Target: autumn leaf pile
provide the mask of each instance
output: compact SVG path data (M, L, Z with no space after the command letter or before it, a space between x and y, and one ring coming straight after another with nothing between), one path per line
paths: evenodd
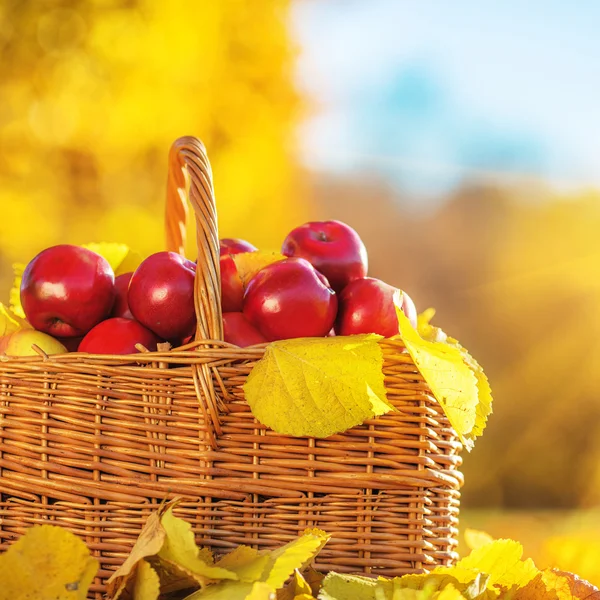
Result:
M131 553L109 580L107 598L113 600L456 600L600 600L600 590L571 573L555 570L539 570L531 559L523 559L523 548L518 542L506 539L493 540L485 534L471 535L472 552L452 567L438 567L426 574L390 578L316 572L310 565L330 537L319 529L307 529L301 537L279 548L259 551L243 544L216 560L208 549L197 547L190 524L173 514L177 501L163 505L149 517ZM84 600L98 569L98 562L77 536L56 525L33 526L0 557L0 600Z

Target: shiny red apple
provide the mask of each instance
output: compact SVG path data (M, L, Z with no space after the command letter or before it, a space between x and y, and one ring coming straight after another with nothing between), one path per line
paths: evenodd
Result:
M94 354L132 354L140 351L134 346L139 343L152 352L157 350L157 344L160 340L154 333L133 319L117 317L102 321L88 332L79 345L78 351Z
M242 306L244 293L243 283L239 275L235 261L230 254L222 254L220 258L221 288L221 304L223 312L238 312L242 310Z
M220 255L229 254L234 254L248 252L252 252L257 251L257 248L252 244L242 239L236 238L224 238L220 240Z
M130 280L128 295L128 303L134 318L161 338L169 341L180 340L194 333L196 324L196 318L194 304L194 284L196 264L176 253L164 251L156 253L148 257L138 266Z
M339 296L339 307L335 327L336 335L348 335L368 333L374 333L387 337L391 337L399 333L398 319L393 295L400 290L378 279L372 278L364 278L355 280L346 286ZM401 308L416 328L416 310L412 301L408 296L403 294Z
M39 253L25 268L20 288L21 303L27 319L34 328L56 337L75 337L84 335L94 326L109 315L115 298L113 270L105 258L90 250L79 246L65 244L48 248Z
M244 298L243 314L261 333L269 341L302 337L325 337L333 325L337 309L337 298L335 292L327 285L326 281L312 266L309 262L301 258L289 258L271 264L260 270L249 282Z
M244 316L241 312L227 312L222 315L223 320L224 338L225 341L236 345L240 347L244 347L264 343L268 341Z
M129 308L128 299L128 288L133 272L129 272L120 275L115 278L115 301L110 315L111 317L134 318Z
M368 268L368 259L366 249L361 239L356 231L346 224L339 221L324 221L320 222L309 222L291 231L284 240L282 247L282 253L287 256L303 258L307 260L320 272L326 277L330 285L336 292L340 292L347 284L356 279L366 277Z

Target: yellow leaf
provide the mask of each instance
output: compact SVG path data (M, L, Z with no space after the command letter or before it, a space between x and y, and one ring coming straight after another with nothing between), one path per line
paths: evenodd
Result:
M242 545L237 547L231 552L224 556L217 562L215 566L226 569L236 574L240 581L252 582L259 581L270 559L268 553L261 552L251 547Z
M382 369L383 363L382 352L377 341L382 336L370 335L342 337L281 340L267 346L264 356L253 368L244 386L245 395L255 417L262 423L279 433L295 436L327 437L363 423L366 419L384 414L394 409L387 401Z
M331 572L324 578L322 588L319 594L319 600L378 600L376 596L376 588L380 587L380 582L375 579L362 576L342 574Z
M224 568L209 565L200 558L200 550L195 542L194 535L190 524L174 515L171 505L160 519L166 535L164 543L157 556L172 566L181 570L183 575L192 577L202 585L207 584L210 580L227 579L237 579L236 574Z
M130 249L123 259L121 263L114 270L115 276L118 276L122 274L135 271L136 269L142 261L144 257L139 253Z
M86 248L104 257L108 262L116 275L125 261L132 252L126 244L107 242L101 242L99 243L93 243L83 244L82 247Z
M20 263L15 263L13 266L13 285L9 293L10 309L15 315L25 320L25 314L22 307L20 296L20 289L23 273L27 265Z
M435 326L431 325L430 321L434 316L436 312L434 308L428 308L418 315L417 320L417 330L420 336L424 339L431 342L445 342L448 337L441 329Z
M560 568L566 571L576 571L578 575L598 586L600 582L600 562L598 558L600 554L600 538L596 535L591 535L587 531L579 534L552 536L543 541L543 562L548 565L560 565Z
M4 304L0 303L0 337L12 334L22 329L31 329L31 327L25 319L18 316L13 312L7 308Z
M476 408L476 416L474 425L470 435L471 439L481 436L485 429L489 415L492 414L492 394L488 379L479 363L470 355L468 351L455 340L449 337L449 342L454 344L458 349L465 363L471 369L477 380L478 400Z
M311 589L314 596L318 595L318 592L321 587L323 581L325 576L324 574L316 571L313 567L309 566L303 571L302 575L303 579L307 582Z
M296 569L294 575L294 596L307 595L312 598L312 591L311 587L302 574L300 570Z
M320 551L330 538L330 535L318 529L311 529L305 531L304 535L290 542L282 547L270 552L270 563L262 579L275 589L281 588L293 572L297 569L301 569L308 565Z
M600 600L600 590L589 582L572 573L553 569L542 571L542 579L546 585L547 589L555 593L559 600Z
M380 581L375 591L375 600L463 600L469 596L465 596L449 582L443 589L439 590L434 586L427 586L422 589L414 589L403 587L401 581L397 578L384 586Z
M160 583L159 576L149 563L143 560L137 565L133 594L133 600L157 600L160 593Z
M406 575L395 579L388 583L380 581L381 588L389 590L389 586L392 582L401 587L406 589L417 590L426 590L431 594L444 589L450 585L461 593L472 587L477 587L481 578L479 573L473 569L461 568L456 566L440 569L435 569L429 573L413 575ZM488 598L492 598L498 594L493 594ZM483 581L487 582L487 578Z
M212 552L210 548L206 547L200 547L199 550L198 557L207 564L212 565L214 564L214 557Z
M160 522L161 508L149 516L134 546L124 562L111 576L108 581L108 590L109 596L115 600L121 595L128 583L134 577L136 567L141 560L158 554L164 543L166 535L165 531Z
M521 544L513 540L499 539L473 550L468 556L460 560L454 568L448 567L441 567L434 569L433 573L444 572L450 574L456 569L471 569L489 575L488 586L500 586L505 588L522 587L535 578L539 572L531 559L522 560L523 548Z
M403 341L415 364L428 384L436 398L442 407L452 426L467 449L471 449L473 445L470 435L475 425L478 397L477 379L471 370L464 362L461 354L458 349L443 342L431 342L423 339L412 326L407 318L401 310L397 308L400 332Z
M215 585L211 585L186 597L185 600L276 600L275 590L270 586L263 582L249 582L227 581Z
M0 600L85 600L89 588L98 570L98 561L90 555L89 550L81 539L66 530L56 526L44 525L32 527L0 556Z
M237 270L245 289L252 278L262 269L270 264L288 258L278 252L255 251L256 252L246 252L231 255L236 265Z
M255 582L249 594L247 595L245 600L276 600L276 595L274 591L269 584L262 582Z
M488 544L493 542L494 538L487 533L483 531L467 528L464 533L464 537L466 545L470 550L474 550L480 547Z
M473 373L476 379L477 391L477 400L475 416L475 421L471 430L466 436L472 441L475 438L482 435L485 429L489 415L492 413L492 395L489 382L481 366L457 340L447 335L438 327L431 325L430 321L435 314L434 308L429 308L418 316L418 333L425 340L434 343L445 343L459 351L463 361Z
M464 595L451 584L434 596L438 600L463 600L466 598L474 599L474 596Z

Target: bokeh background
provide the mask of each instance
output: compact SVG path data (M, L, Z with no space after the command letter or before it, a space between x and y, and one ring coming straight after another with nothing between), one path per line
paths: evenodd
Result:
M222 236L243 237L264 248L277 249L290 229L307 220L335 218L355 226L368 246L372 274L408 291L420 308L436 307L435 323L460 340L483 365L492 384L496 403L489 427L464 465L463 526L487 529L492 535L516 537L541 565L558 563L600 583L600 460L600 72L600 6L589 1L577 5L551 0L497 2L409 0L221 0L0 0L0 296L7 303L14 262L26 262L44 247L61 242L119 241L145 254L164 248L163 219L167 153L172 140L189 133L204 139L213 164Z

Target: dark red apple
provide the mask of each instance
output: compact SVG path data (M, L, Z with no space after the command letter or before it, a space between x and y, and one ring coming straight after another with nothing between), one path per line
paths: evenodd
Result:
M244 315L261 333L269 341L302 337L325 337L333 325L337 309L337 297L334 291L324 282L324 278L315 270L309 262L301 258L288 258L268 265L258 272L249 283L245 293L243 311Z
M222 254L220 258L221 288L221 304L223 312L238 312L242 310L242 306L244 294L243 284L238 272L236 264L231 255L227 254Z
M150 351L156 351L159 338L151 331L134 319L115 317L101 322L88 332L79 345L78 351L94 354L132 354L140 351L136 349L135 344L141 344Z
M252 252L257 251L257 248L252 244L242 239L236 238L224 238L220 240L220 255L241 253L248 252Z
M61 343L64 345L68 352L77 352L80 344L84 336L77 336L79 337L60 338Z
M134 318L161 338L169 341L180 340L194 333L196 324L196 318L194 304L194 284L196 264L176 253L164 251L156 253L148 257L138 266L130 280L128 295L128 303Z
M130 272L119 275L115 279L115 301L110 315L111 317L134 318L129 308L128 299L128 291L129 283L134 272Z
M106 259L91 250L73 245L58 245L43 250L25 268L20 288L21 301L27 320L36 329L60 338L83 336L94 326L109 315L115 298L113 270Z
M225 341L236 345L240 347L244 347L267 342L268 340L251 324L248 321L241 312L227 312L222 315L223 320L224 336Z
M387 337L391 337L399 333L398 319L395 306L394 295L398 289L378 279L372 278L363 278L351 282L341 293L339 299L339 306L335 329L337 335L348 335L368 333L374 333ZM401 308L416 328L416 311L411 299L406 296L402 300ZM412 313L407 315L407 310Z
M361 239L355 230L341 221L324 221L322 222L309 222L291 231L285 239L282 246L282 253L287 256L303 258L307 260L328 279L330 285L336 292L340 292L347 284L356 279L366 277L368 268L368 261L366 249Z

